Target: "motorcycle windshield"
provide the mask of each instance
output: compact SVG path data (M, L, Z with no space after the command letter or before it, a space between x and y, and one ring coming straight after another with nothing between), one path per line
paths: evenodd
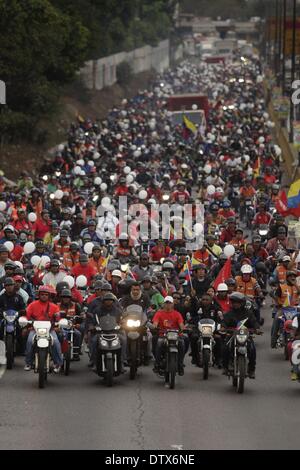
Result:
M209 319L202 319L198 322L203 325L205 324L206 325L213 325L215 324L214 320L207 318Z
M293 319L293 318L297 313L297 308L295 307L283 307L283 315L285 318L286 319Z
M105 315L99 319L99 324L100 328L104 331L110 331L114 330L117 325L117 323L116 318L110 315Z
M141 306L134 304L127 307L123 314L124 317L129 317L127 316L134 317L135 319L139 319L141 320L143 316L143 309Z

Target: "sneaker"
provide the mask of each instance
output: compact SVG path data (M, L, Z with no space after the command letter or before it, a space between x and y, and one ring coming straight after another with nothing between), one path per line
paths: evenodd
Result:
M225 367L222 373L222 375L229 375L229 370L226 368Z
M56 374L58 374L60 372L61 368L61 366L56 366L58 365L54 366L53 372Z
M292 381L296 381L298 378L298 376L296 372L291 372L291 379Z
M31 365L25 365L24 370L25 371L30 371L31 369Z
M182 366L180 369L179 367L178 374L179 376L183 376L184 374L184 369Z
M248 377L251 379L255 379L255 371L249 371L248 373Z
M89 361L88 366L90 368L92 368L94 365L93 361Z

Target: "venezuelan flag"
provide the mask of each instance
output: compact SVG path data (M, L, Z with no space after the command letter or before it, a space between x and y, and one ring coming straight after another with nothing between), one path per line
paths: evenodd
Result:
M185 263L183 268L183 272L185 275L186 280L190 280L192 268L191 260L188 258Z
M287 197L287 208L290 209L300 209L300 179L298 179L298 180L291 184Z

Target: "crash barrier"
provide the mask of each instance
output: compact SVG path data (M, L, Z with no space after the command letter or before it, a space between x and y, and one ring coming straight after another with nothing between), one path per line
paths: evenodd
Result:
M135 74L153 69L159 73L161 73L170 66L170 40L165 40L160 42L157 47L145 46L129 52L123 52L99 59L86 62L85 66L79 71L79 75L86 87L90 90L100 90L107 86L110 86L116 83L117 79L117 66L123 62L128 62L130 65L133 73ZM176 53L177 60L181 53L180 48Z

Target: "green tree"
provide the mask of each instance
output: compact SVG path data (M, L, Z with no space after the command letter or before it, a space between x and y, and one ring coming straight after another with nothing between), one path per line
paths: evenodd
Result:
M74 79L75 73L85 60L89 34L87 29L78 22L73 22L70 17L64 15L50 4L48 0L26 0L26 2L15 0L0 0L0 39L1 45L0 68L0 78L5 81L7 88L7 105L2 113L7 116L10 128L14 126L14 116L16 120L15 127L19 127L20 134L30 138L37 123L42 116L53 110L59 93L59 86ZM9 134L17 135L18 131L9 132L6 125L4 130L2 117L2 130ZM23 115L23 125L19 124Z

